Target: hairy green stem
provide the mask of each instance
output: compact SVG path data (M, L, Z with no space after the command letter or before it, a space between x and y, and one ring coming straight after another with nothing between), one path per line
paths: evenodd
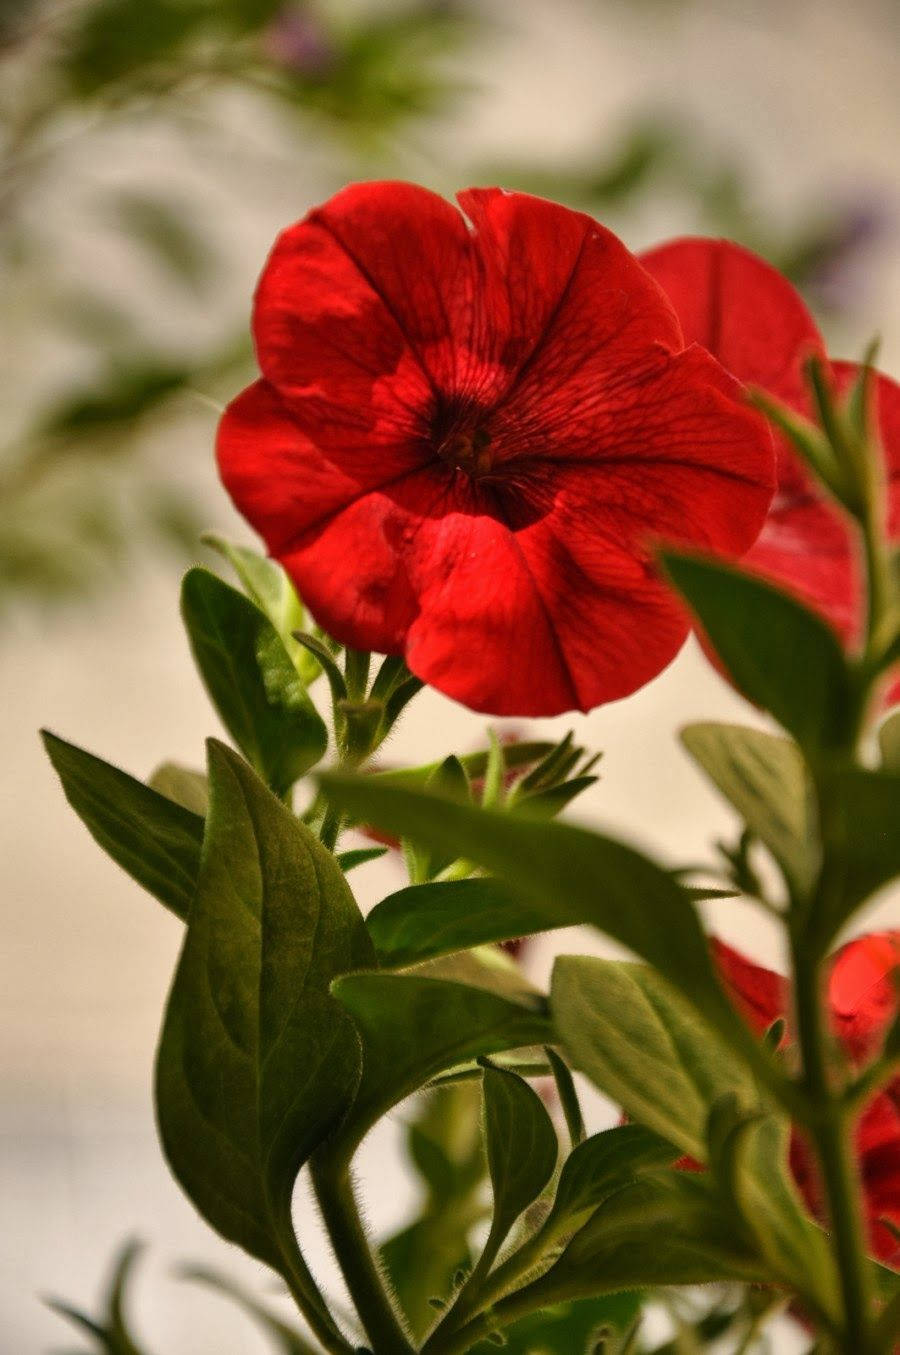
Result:
M289 1292L314 1335L328 1355L354 1355L354 1348L342 1335L333 1320L315 1281L295 1241L293 1246L287 1245L282 1247L283 1266L281 1273Z
M820 958L795 929L791 937L797 1029L803 1064L803 1074L812 1112L805 1127L812 1138L822 1175L842 1291L845 1355L877 1355L872 1338L873 1294L862 1219L859 1181L853 1153L853 1128L855 1120L842 1095L833 1088L829 1065L829 1035L825 1025Z
M313 1157L311 1164L312 1181L319 1206L334 1252L365 1331L375 1355L413 1355L413 1347L403 1328L382 1280L358 1212L348 1168L343 1160L320 1154Z

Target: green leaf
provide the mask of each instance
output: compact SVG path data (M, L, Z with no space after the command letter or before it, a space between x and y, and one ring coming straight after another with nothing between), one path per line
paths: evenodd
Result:
M266 1334L272 1337L281 1355L320 1355L320 1348L312 1344L295 1328L284 1322L241 1286L235 1282L204 1266L190 1265L180 1268L179 1274L183 1279L203 1285L228 1297L256 1321Z
M610 1196L575 1235L557 1261L546 1273L515 1296L496 1305L495 1316L501 1320L507 1308L527 1300L529 1308L605 1293L674 1284L690 1285L734 1281L761 1283L770 1278L767 1270L736 1236L732 1220L719 1208L708 1182L694 1175L672 1171L643 1178Z
M143 1355L131 1333L125 1310L125 1302L134 1264L141 1250L141 1244L135 1240L130 1240L121 1249L116 1259L111 1279L104 1303L105 1311L102 1321L95 1321L70 1305L58 1299L47 1299L48 1306L93 1338L99 1351L106 1355Z
M360 1033L363 1050L363 1075L356 1099L340 1134L350 1152L371 1126L386 1111L441 1072L480 1055L546 1042L550 1038L550 1026L541 1004L534 999L511 1000L488 990L453 981L416 975L371 972L344 976L333 984L333 993L352 1015Z
M698 723L683 729L681 737L686 748L745 821L746 826L770 850L792 888L802 897L813 885L819 868L821 853L813 789L799 748L789 740L740 726L714 723Z
M665 551L663 559L667 573L698 618L719 658L745 696L772 714L806 751L816 752L842 746L852 728L855 702L847 666L837 635L825 621L794 598L758 578L723 562Z
M607 1198L645 1173L671 1165L678 1156L678 1151L667 1141L643 1125L630 1123L608 1129L590 1137L575 1147L564 1162L551 1211L541 1229L544 1239L555 1239L578 1229Z
M751 1076L658 973L639 965L569 955L556 961L551 1000L555 1025L573 1063L635 1118L700 1162L709 1161L718 1175L725 1161L708 1132L717 1123L713 1112L725 1104L733 1106L742 1157L721 1184L770 1269L828 1313L832 1305L828 1294L839 1292L823 1236L807 1217L787 1170L786 1125L769 1113Z
M305 683L309 685L321 672L320 665L296 639L293 632L303 630L306 621L305 610L292 582L281 565L276 561L245 547L236 545L213 533L205 533L202 538L203 542L220 553L232 566L249 598L263 611L273 625Z
M514 1323L503 1331L505 1355L578 1355L595 1355L598 1332L611 1329L623 1336L635 1322L641 1307L642 1295L623 1293L559 1304ZM487 1348L483 1343L475 1348L484 1352ZM610 1348L610 1355L619 1349L617 1345Z
M470 787L467 775L459 759L451 754L430 774L426 783L427 789L436 795L464 804L470 801ZM413 878L420 881L430 881L454 861L455 857L452 852L417 847L414 843L407 846L407 855Z
M493 1198L493 1212L490 1230L479 1265L482 1272L486 1273L515 1222L526 1208L539 1197L549 1182L555 1169L559 1150L556 1132L540 1098L522 1078L487 1063L484 1068L483 1081L485 1145Z
M212 739L209 743L210 804L198 887L163 1024L156 1074L157 1115L163 1147L173 1172L202 1215L220 1233L301 1286L307 1283L290 1226L291 1188L302 1164L339 1121L354 1098L360 1075L359 1043L351 1022L327 991L336 975L374 960L362 918L334 858L232 751Z
M661 976L647 966L592 957L562 956L555 963L551 992L554 1025L573 1066L583 1072L630 1115L697 1160L706 1161L706 1123L711 1105L725 1094L734 1093L740 1104L749 1108L758 1104L757 1088L750 1073Z
M204 819L207 812L209 796L206 774L171 761L162 763L152 774L147 783L154 790Z
M181 919L186 918L194 896L203 834L203 819L117 768L46 731L42 732L43 743L63 786L66 798L96 841L116 863Z
M900 772L871 770L852 765L830 769L825 780L829 805L825 831L826 849L835 865L834 887L827 896L830 907L809 920L813 928L820 928L826 941L831 940L859 906L879 889L900 875Z
M546 914L522 901L520 897L493 879L480 878L458 881L432 882L409 886L386 897L368 915L367 924L381 963L389 967L403 967L479 945L531 934L548 929Z
M552 1047L546 1046L545 1051L553 1075L557 1093L566 1123L572 1149L581 1144L586 1136L584 1120L573 1077L564 1059Z
M247 759L276 794L282 795L323 756L327 743L327 730L272 623L254 603L205 569L193 568L185 577L182 590L182 610L196 664L222 721Z
M762 1075L772 1077L771 1068L720 987L712 966L706 939L690 896L673 877L627 845L568 824L537 822L508 812L502 813L453 803L426 792L380 779L329 774L321 778L326 793L358 818L447 851L497 873L544 920L543 929L590 923L665 972L669 978ZM531 925L515 930L519 935L542 929Z
M826 1236L809 1218L790 1171L788 1160L790 1125L785 1119L769 1114L737 1119L723 1147L733 1154L730 1186L742 1221L775 1274L817 1308L827 1321L840 1322L840 1282Z
M338 854L336 858L345 875L358 866L383 857L388 851L388 847L364 848L352 849Z

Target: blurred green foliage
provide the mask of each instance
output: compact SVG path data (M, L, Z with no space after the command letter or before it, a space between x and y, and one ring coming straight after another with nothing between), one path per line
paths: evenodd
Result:
M854 279L886 225L879 201L829 204L821 195L806 213L776 227L745 164L745 147L725 145L674 108L658 108L651 91L587 152L540 163L534 156L467 164L452 131L472 89L504 85L503 46L525 19L480 0L0 0L0 297L12 359L0 409L0 617L12 604L68 601L122 575L125 566L148 542L194 558L198 529L209 521L202 484L212 482L210 450L218 409L253 373L246 319L249 286L238 303L228 301L232 273L220 203L253 196L242 180L297 182L297 207L355 177L424 177L441 182L491 182L538 193L592 212L625 235L648 202L672 201L696 231L730 236L767 256L797 282L821 310L838 312L852 304ZM148 134L165 171L169 144L188 149L197 182L141 171ZM610 0L590 15L562 0L558 23L597 24L599 53L604 24L623 23L623 6ZM647 0L641 11L692 9L703 0ZM425 134L441 131L448 164L442 166ZM182 336L169 321L172 314L199 321ZM583 145L585 128L572 125L572 146ZM236 99L245 116L222 118ZM310 188L309 155L319 156Z

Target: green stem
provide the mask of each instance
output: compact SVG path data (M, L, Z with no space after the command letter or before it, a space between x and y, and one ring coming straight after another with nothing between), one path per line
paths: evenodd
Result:
M859 1183L853 1152L853 1116L842 1097L832 1086L828 1056L829 1036L825 1028L820 958L804 936L794 930L791 939L798 1038L802 1056L804 1080L812 1111L805 1125L814 1142L824 1185L836 1259L842 1287L846 1355L877 1355L872 1342L873 1298L862 1217Z
M343 1337L333 1320L315 1281L295 1241L282 1246L282 1277L298 1308L314 1335L328 1355L354 1355L355 1348ZM289 1235L293 1239L292 1227Z
M365 1331L375 1355L413 1355L413 1349L383 1284L357 1209L348 1167L344 1161L319 1153L311 1161L312 1181L319 1206L334 1252Z

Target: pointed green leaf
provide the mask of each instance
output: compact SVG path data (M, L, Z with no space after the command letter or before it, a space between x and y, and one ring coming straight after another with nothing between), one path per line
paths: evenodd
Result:
M291 1191L300 1166L343 1116L355 1093L360 1074L359 1043L351 1022L327 991L336 975L373 961L362 918L334 859L233 751L211 739L209 746L210 804L198 887L163 1024L156 1074L157 1113L163 1147L175 1176L207 1221L225 1237L282 1272L293 1264L295 1248L290 1220Z
M557 1238L578 1229L608 1197L643 1174L672 1164L679 1154L673 1145L643 1125L630 1123L608 1129L590 1137L575 1147L564 1162L551 1211L541 1230L543 1237Z
M123 869L182 920L186 918L195 891L203 832L203 819L119 769L44 730L42 736L48 755L61 781L67 800L98 843Z
M803 748L814 752L843 745L852 726L855 702L847 666L837 635L825 621L794 598L758 578L724 562L666 551L663 556L666 571L701 623L713 647L734 681L751 701L769 711Z
M548 929L546 914L522 901L520 897L493 879L481 878L458 881L431 882L407 887L383 899L368 915L367 924L381 962L388 967L403 967L479 945L528 935Z
M380 779L331 775L321 777L327 794L357 817L447 851L494 872L545 919L544 928L590 923L662 970L688 998L765 1077L772 1077L769 1066L717 981L701 924L689 894L671 875L625 844L571 825L539 822L515 815L452 803L422 790ZM517 934L540 929L530 925Z
M338 854L336 858L339 865L345 874L361 865L383 857L388 851L388 847L374 847L353 849Z
M515 1074L487 1064L484 1069L483 1082L485 1144L493 1198L492 1222L480 1265L484 1269L489 1267L518 1217L541 1194L553 1175L559 1151L556 1132L540 1098L524 1080Z
M525 1289L497 1304L493 1312L498 1320L518 1306L534 1307L605 1293L675 1284L689 1285L731 1281L764 1282L770 1278L767 1269L737 1237L732 1220L719 1208L708 1182L694 1175L672 1171L642 1178L610 1196L574 1236L554 1266Z
M383 1113L444 1070L480 1055L546 1042L551 1030L542 1005L532 999L511 1000L484 989L438 978L373 972L347 975L334 983L332 992L351 1013L359 1031L363 1049L363 1075L356 1100L341 1133L349 1151Z
M186 574L182 589L182 612L196 663L211 698L226 728L256 771L277 794L283 794L323 756L327 743L327 728L310 700L305 686L272 623L253 602L208 571L196 567Z
M820 863L817 817L811 783L799 747L789 740L735 725L704 723L687 726L681 736L686 749L738 812L749 829L770 850L791 885L802 897L813 885Z

